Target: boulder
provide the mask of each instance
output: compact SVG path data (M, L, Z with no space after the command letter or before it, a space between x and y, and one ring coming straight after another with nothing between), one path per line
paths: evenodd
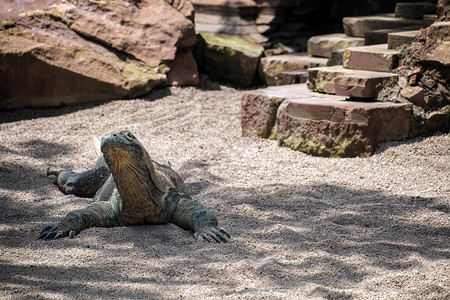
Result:
M0 82L0 108L15 108L35 106L55 106L63 104L72 104L118 98L130 98L148 93L153 87L168 83L167 74L173 66L184 65L176 60L187 61L185 53L194 47L196 40L193 23L189 18L189 6L186 1L172 1L176 8L163 0L141 0L137 6L133 1L119 0L105 1L67 1L37 10L26 10L23 14L14 16L0 24L0 77L7 79ZM187 77L195 77L195 67ZM178 78L175 82L183 82Z
M240 37L223 34L212 34L202 33L198 35L198 41L195 52L196 57L200 67L214 78L228 82L239 87L250 87L254 82L259 61L263 54L263 47L257 44L249 42Z
M450 67L450 50L449 52L450 44L450 21L446 21L444 22L437 22L433 24L426 29L426 39L424 47L420 57L421 62L428 64L432 64L441 65L445 67Z

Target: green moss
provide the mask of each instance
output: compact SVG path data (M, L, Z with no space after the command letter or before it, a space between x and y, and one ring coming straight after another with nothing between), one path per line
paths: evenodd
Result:
M239 37L223 34L216 34L218 35L202 33L201 36L208 44L212 44L219 49L224 48L230 48L227 51L233 52L237 50L238 51L244 52L250 55L258 56L263 53L263 47L259 45L249 42ZM235 53L230 53L231 56Z

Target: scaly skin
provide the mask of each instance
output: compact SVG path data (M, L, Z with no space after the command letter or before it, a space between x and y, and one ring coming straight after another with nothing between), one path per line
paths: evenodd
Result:
M56 176L54 182L64 193L82 196L94 197L96 201L84 209L72 211L60 222L54 226L45 226L38 239L55 239L68 236L71 238L87 227L106 227L151 224L160 224L173 223L184 229L192 229L197 240L200 236L209 241L226 242L231 237L226 230L218 227L217 218L197 201L191 198L183 181L178 174L168 166L161 165L151 160L149 154L134 136L128 130L107 135L102 139L101 148L103 155L99 160L94 169L81 173L77 173L70 170L63 170L58 172L47 170L47 174Z

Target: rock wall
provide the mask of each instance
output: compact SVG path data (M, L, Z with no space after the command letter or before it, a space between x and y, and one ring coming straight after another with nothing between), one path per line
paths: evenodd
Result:
M47 0L40 2L29 0L18 2L2 3L0 29L0 108L13 109L23 107L53 106L105 100L116 98L130 98L148 93L155 86L169 84L180 85L189 84L198 85L198 73L197 66L192 54L196 41L193 20L193 7L190 1L176 0L151 0L69 1Z

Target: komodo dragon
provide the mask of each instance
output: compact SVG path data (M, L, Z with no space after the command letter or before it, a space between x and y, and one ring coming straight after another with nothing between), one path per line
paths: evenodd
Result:
M217 217L189 195L186 185L178 174L168 166L159 164L151 159L148 153L137 139L128 130L103 136L100 147L103 154L98 160L94 168L82 173L77 173L70 170L53 171L47 170L47 176L56 175L54 182L63 193L86 197L93 197L96 201L84 209L76 210L69 213L64 219L54 226L47 226L41 232L39 239L55 239L69 236L70 239L86 227L106 227L149 224L160 224L173 223L184 229L191 229L196 239L200 236L209 241L226 242L231 237L226 230L218 227Z

